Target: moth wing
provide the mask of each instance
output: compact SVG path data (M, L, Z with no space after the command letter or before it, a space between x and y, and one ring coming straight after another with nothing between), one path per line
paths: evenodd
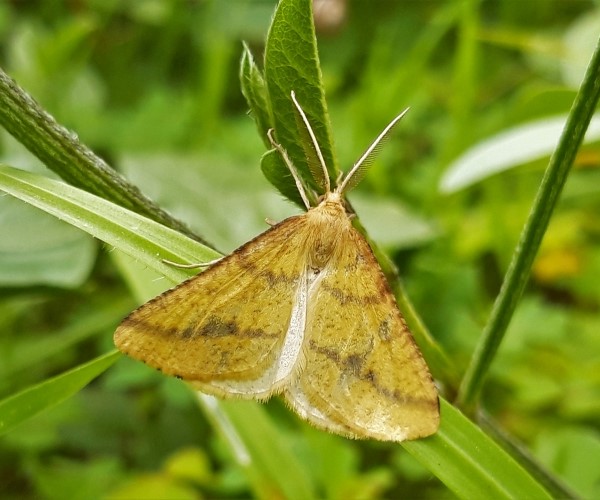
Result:
M220 396L237 395L243 397L267 397L272 393L271 382L264 377L278 358L286 333L304 265L305 217L302 215L288 218L244 245L203 272L146 303L126 317L115 332L115 344L122 352L168 374L196 383L202 390Z
M341 245L341 253L328 264L320 283L308 300L306 340L304 346L305 368L284 393L286 400L302 417L318 427L352 437L399 441L427 436L436 432L439 425L439 405L437 391L427 367L403 319L383 274L367 242L355 229L351 228Z

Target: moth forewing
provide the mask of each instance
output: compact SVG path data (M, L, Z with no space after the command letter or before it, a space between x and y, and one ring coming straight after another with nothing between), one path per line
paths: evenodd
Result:
M258 380L279 360L304 266L305 221L304 215L288 218L244 245L203 272L143 305L124 319L115 332L115 343L121 351L164 372L187 380L210 384L215 380L215 392L227 393L227 388L219 387L222 380Z

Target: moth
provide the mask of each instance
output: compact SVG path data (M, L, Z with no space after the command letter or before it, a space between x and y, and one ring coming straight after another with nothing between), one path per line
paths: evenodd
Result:
M399 442L429 436L437 431L440 417L437 391L427 366L400 312L382 271L367 241L353 226L343 196L360 181L382 142L404 114L397 115L333 189L317 140L305 114L292 91L291 96L299 122L309 135L312 151L311 174L324 193L316 205L311 207L306 188L284 149L269 135L272 145L282 156L292 175L307 210L304 214L290 217L277 224L187 281L144 304L124 319L115 332L114 343L124 353L153 367L191 383L197 390L219 397L264 400L278 394L302 418L318 428L347 437Z

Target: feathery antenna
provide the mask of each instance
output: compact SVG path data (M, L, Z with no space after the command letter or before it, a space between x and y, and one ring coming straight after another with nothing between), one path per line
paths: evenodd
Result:
M296 98L295 92L292 89L291 94L292 100L302 120L309 135L322 170L322 175L318 175L315 168L312 165L309 157L309 168L311 169L311 173L316 182L320 183L327 193L331 193L331 186L329 176L325 162L319 146L316 137L304 112Z
M341 194L352 189L360 182L373 162L380 150L382 146L388 138L392 129L404 116L410 108L407 108L392 120L379 135L367 149L344 178L342 182L335 190Z

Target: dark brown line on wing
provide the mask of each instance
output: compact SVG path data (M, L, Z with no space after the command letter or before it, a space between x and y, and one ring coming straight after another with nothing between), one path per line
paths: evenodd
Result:
M434 407L438 407L439 403L437 399L433 400L429 398L413 397L406 394L397 389L391 390L383 386L379 383L377 375L373 370L363 371L364 357L358 354L352 354L345 357L340 356L338 352L332 349L318 346L314 341L310 341L309 344L310 349L326 357L340 367L342 372L353 376L362 381L370 383L378 393L401 404L408 404L417 406Z
M203 337L208 338L214 338L230 336L237 336L243 338L271 338L280 336L276 333L270 333L261 328L255 329L239 329L235 322L225 322L216 317L212 317L208 321L204 322L201 328L190 326L186 328L166 328L157 326L146 321L128 317L121 324L122 327L151 332L162 336L185 339L190 339Z
M256 265L253 260L248 259L246 255L236 255L239 266L246 271L256 275L257 278L263 278L268 284L271 287L281 284L296 284L298 280L298 275L289 276L282 273L277 274L267 268L264 261L261 261L261 266ZM273 260L281 258L278 254Z
M322 283L321 288L331 294L341 305L345 305L352 303L363 306L377 304L385 301L385 296L378 294L373 294L362 296L344 292L343 290L337 287L333 287L324 282Z

